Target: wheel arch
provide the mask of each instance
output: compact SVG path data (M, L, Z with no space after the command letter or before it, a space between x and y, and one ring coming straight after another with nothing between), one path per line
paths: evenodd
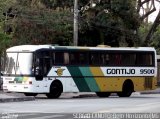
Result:
M59 83L62 87L62 93L63 91L63 84L62 83L59 79L55 79L55 81L54 79L50 85L49 90L50 92L51 86L55 83Z
M51 99L55 99L60 97L62 92L63 92L63 86L60 80L54 80L51 84L49 89L49 93L46 93L46 96Z
M127 79L123 82L122 91L125 86L130 87L130 85L134 93L135 89L134 91L134 84L132 80L131 79Z

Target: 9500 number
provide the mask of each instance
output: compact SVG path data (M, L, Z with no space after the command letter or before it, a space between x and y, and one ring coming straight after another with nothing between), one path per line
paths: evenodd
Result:
M140 69L140 74L154 74L155 70L154 72L154 69Z

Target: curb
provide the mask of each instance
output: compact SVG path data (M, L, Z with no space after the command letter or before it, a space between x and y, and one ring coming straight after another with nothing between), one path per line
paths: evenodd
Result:
M160 94L160 88L158 86L158 88L154 90L145 91L139 92L142 94Z
M22 101L34 101L35 100L35 97L29 96L29 97L26 97L21 95L7 95L7 93L3 92L3 90L0 90L0 103L5 103L5 102L22 102ZM9 94L9 93L8 94Z
M72 97L75 98L80 98L93 97L97 97L97 95L95 94L80 94L82 95L74 96Z
M98 97L96 93L94 94L81 94L77 96L73 96L73 98L85 98L94 97ZM115 93L111 93L110 97L111 96L117 96L117 94ZM108 97L103 97L106 98Z
M160 92L140 92L140 94L160 94Z
M35 99L35 97L22 97L24 98L18 97L14 97L16 98L2 98L0 99L0 103L10 102L14 102L27 101L34 101Z
M0 103L12 102L16 102L29 101L35 101L36 97L29 96L31 97L14 97L4 98L0 98ZM97 95L95 94L80 94L78 95L72 96L72 98L84 98L97 97ZM134 93L134 95L138 95L149 94L160 94L160 92L158 91L156 92L138 92ZM110 95L112 96L118 96L114 93L112 94Z
M81 94L77 96L73 96L73 98L82 98L95 97L99 97L95 94ZM131 96L134 96L146 94L160 94L160 92L135 92L131 94L133 95ZM115 93L113 93L109 96L117 96L117 94Z

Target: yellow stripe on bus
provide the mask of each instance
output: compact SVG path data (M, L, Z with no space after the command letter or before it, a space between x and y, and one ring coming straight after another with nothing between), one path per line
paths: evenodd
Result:
M156 89L156 77L150 77L150 80L146 80L146 84L145 82L145 77L137 77L139 76L131 77L126 77L128 76L120 77L103 77L104 75L100 67L90 67L90 70L100 90L100 91L105 92L105 91L110 92L115 92L122 91L122 89L124 81L128 80L128 79L132 81L134 86L134 90L137 91L141 91L146 90ZM145 85L146 85L148 86L146 87ZM148 87L148 89L146 88Z
M100 90L101 91L106 91L107 89L107 84L106 86L107 82L107 78L103 77L104 75L101 69L99 68L101 67L90 67L90 70L94 78L95 79Z

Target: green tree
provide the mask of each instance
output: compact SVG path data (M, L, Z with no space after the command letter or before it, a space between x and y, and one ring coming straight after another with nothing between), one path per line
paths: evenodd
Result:
M151 39L149 44L151 45L149 46L155 47L157 51L157 55L158 53L160 56L160 39L159 41L160 37L160 27L159 25L156 31L153 35Z
M142 22L142 23L143 26L141 27L145 27L146 24L147 28L142 28L144 29L148 29L148 24L150 27L148 31L145 35L146 36L142 39L143 43L142 41L140 45L143 46L150 46L151 41L152 42L151 40L153 40L154 33L156 33L156 31L160 23L160 10L158 13L156 17L156 18L150 26L149 20L149 16L157 10L158 10L158 6L160 6L157 4L160 4L160 1L158 0L137 0L137 11L139 14L141 10L141 14L142 14L140 18ZM142 33L143 35L143 32Z
M73 29L73 0L66 1L56 0L15 0L16 2L11 5L10 9L11 13L15 14L15 18L10 18L5 24L7 31L11 32L13 39L13 45L24 44L39 44L54 43L62 45L68 45L72 43ZM113 46L134 46L136 43L137 36L136 32L139 26L139 17L137 13L136 15L135 8L136 2L131 0L126 1L124 0L103 0L99 1L95 0L80 0L79 3L79 45L97 46L97 44L105 44ZM96 7L92 7L92 2L96 2Z
M80 45L89 45L94 46L98 44L104 44L114 46L135 46L137 42L138 36L137 31L140 25L140 19L139 15L136 11L135 7L136 5L136 1L131 0L125 1L127 0L105 0L98 3L97 3L96 7L90 7L89 9L82 13L80 20L80 39L79 37L80 41L79 40Z
M3 51L7 48L5 47L9 47L11 42L11 37L7 35L3 34L5 33L0 33L0 45L1 43L0 48L1 50L0 53L2 53L2 51Z
M12 36L5 33L5 26L4 25L7 19L4 15L5 12L9 7L10 6L16 1L14 0L0 0L0 45L1 43L0 48L0 54L2 54L2 53L5 49L11 45L11 40Z
M6 6L1 7L2 10L1 15L1 30L5 29L4 30L6 34L10 34L12 38L12 45L25 44L45 44L54 43L62 45L68 45L72 43L73 35L73 5L74 1L72 0L63 1L61 0L5 0L1 0L3 4L7 4L7 8ZM79 45L95 46L99 44L104 44L112 46L136 46L140 45L141 34L139 28L142 24L144 19L148 14L148 13L142 16L139 15L139 8L146 2L152 0L146 0L143 2L140 0L124 0L80 0L79 3ZM13 17L6 16L8 17L3 16L3 13L8 13L6 12L10 11L11 15L16 15ZM96 5L95 7L93 4L94 2Z
M160 54L160 39L159 41L160 37L160 26L158 26L156 30L150 40L148 44L148 46L153 47L156 49L158 54ZM141 40L139 40L139 44L144 44L146 35L147 35L150 29L153 24L154 23L143 23L139 29L139 36Z
M12 45L29 44L57 44L57 43L61 45L69 45L72 39L73 34L72 31L72 23L73 23L72 19L73 13L68 10L50 9L48 9L46 5L41 2L41 0L29 0L31 1L25 0L16 0L16 3L10 7L15 16L14 18L7 19L7 22L4 24L9 27L10 31L11 31L10 34L12 34Z
M138 28L139 37L140 41L139 39L139 44L142 45L143 45L145 41L145 37L149 31L149 30L152 25L152 23L142 23L139 29Z

